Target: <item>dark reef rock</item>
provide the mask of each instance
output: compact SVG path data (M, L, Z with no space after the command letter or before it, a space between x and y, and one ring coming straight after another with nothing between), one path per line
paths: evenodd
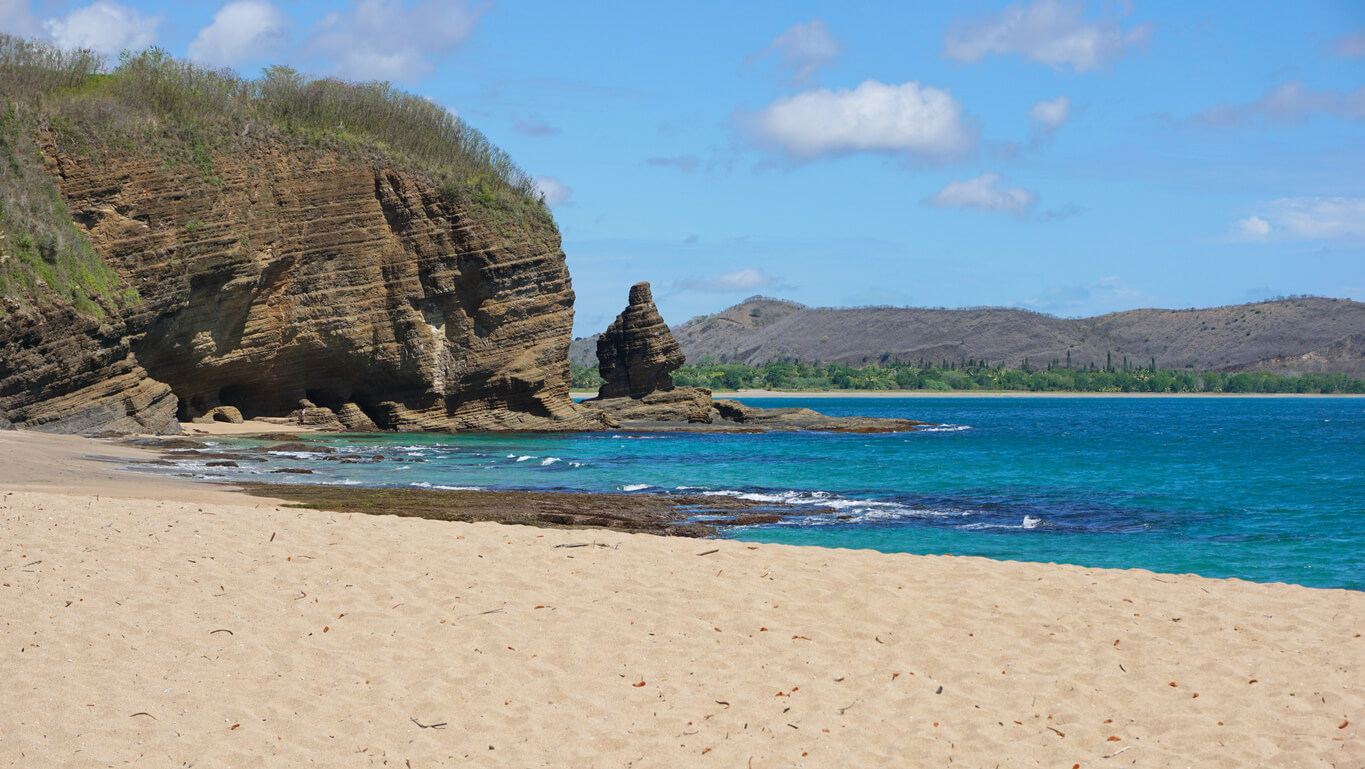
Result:
M334 511L470 522L484 521L558 528L606 528L614 530L689 537L710 537L726 527L776 523L788 517L831 514L830 508L749 501L734 498L662 494L587 493L554 491L461 491L402 488L396 489L310 485L247 483L234 484L247 494L294 501L295 506Z
M713 420L712 399L711 392L703 388L678 387L667 390L649 393L640 397L600 398L586 402L589 406L599 408L619 423L642 420L646 421L709 424Z
M756 408L730 399L716 399L713 404L720 421L767 430L799 430L845 432L865 432L869 433L910 431L927 423L915 420L863 417L831 417L807 408Z
M681 349L654 304L649 283L640 281L630 289L628 306L612 323L598 341L597 350L600 374L605 381L599 390L599 398L604 399L625 397L640 398L651 393L672 390L674 386L670 374L686 362Z

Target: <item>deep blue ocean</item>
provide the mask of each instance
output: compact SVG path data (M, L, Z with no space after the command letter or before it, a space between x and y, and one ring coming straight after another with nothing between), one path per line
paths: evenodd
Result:
M735 529L726 536L745 540L929 554L957 554L1296 583L1309 586L1365 589L1365 397L1315 398L878 398L752 399L757 406L808 406L832 415L897 416L942 424L910 434L634 434L622 431L587 434L401 434L322 437L338 449L390 456L390 461L344 465L315 454L279 454L264 466L218 469L193 460L182 463L196 474L214 478L388 486L706 493L834 508L835 514L791 518L784 523ZM259 475L282 466L313 468L313 476ZM223 446L250 445L224 439Z

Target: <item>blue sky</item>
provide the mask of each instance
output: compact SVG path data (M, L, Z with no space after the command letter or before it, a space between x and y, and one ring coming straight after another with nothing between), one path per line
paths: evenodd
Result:
M1071 317L1143 307L1214 306L1296 293L1365 299L1365 2L1278 2L813 2L565 3L362 0L358 2L0 0L0 29L109 52L155 44L181 56L255 75L264 64L287 63L314 75L390 81L458 112L540 179L560 227L578 299L577 336L600 331L623 306L631 283L649 279L666 321L677 323L759 293L816 305L1015 306Z

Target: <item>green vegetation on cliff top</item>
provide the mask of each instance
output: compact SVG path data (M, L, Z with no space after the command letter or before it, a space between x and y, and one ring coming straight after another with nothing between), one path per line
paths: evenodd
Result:
M266 68L259 80L244 79L231 70L215 69L176 59L157 47L121 55L118 65L106 73L103 57L88 51L66 51L46 43L0 33L0 225L0 317L17 308L64 301L93 316L138 299L98 257L70 218L53 181L44 169L38 142L52 141L64 152L98 161L108 153L158 156L169 166L190 167L208 185L220 184L213 166L217 160L264 141L286 142L419 171L432 178L447 200L463 202L481 211L492 222L550 222L550 215L531 178L485 136L442 107L381 82L354 83L331 79L311 79L283 65Z

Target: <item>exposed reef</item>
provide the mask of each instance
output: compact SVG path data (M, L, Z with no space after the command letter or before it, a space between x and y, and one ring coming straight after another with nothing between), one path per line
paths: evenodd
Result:
M599 528L697 538L714 535L723 528L776 522L786 517L831 513L830 508L763 503L726 497L653 494L625 494L530 491L443 490L342 487L330 485L285 485L250 483L236 485L248 494L292 501L298 506L327 510L469 522L485 521L559 528Z

